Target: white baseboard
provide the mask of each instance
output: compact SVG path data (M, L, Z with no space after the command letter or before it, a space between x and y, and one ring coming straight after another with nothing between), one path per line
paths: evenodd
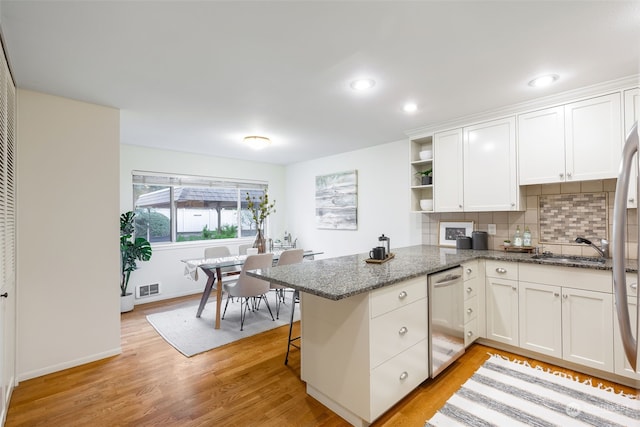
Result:
M67 369L110 357L118 355L122 353L121 346L113 349L81 358L73 360L31 371L17 374L17 382L23 381Z

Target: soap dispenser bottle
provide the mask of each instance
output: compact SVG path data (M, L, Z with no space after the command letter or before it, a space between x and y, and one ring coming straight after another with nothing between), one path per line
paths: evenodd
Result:
M523 243L522 235L520 229L519 225L518 225L514 236L513 243L515 247L522 247Z
M529 247L532 245L531 238L531 234L530 230L528 226L526 226L523 235L523 246L528 247Z

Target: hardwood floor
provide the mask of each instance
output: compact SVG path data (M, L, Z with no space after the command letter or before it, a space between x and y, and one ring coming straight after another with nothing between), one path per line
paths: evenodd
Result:
M122 315L122 355L23 382L14 390L5 426L258 426L347 426L346 422L305 393L305 385L300 379L300 355L298 350L292 350L288 367L284 365L288 326L281 327L187 359L163 340L147 322L145 316L153 312L165 310L174 303L198 298L194 296L137 306L134 311ZM480 345L472 345L456 363L434 380L428 380L374 423L375 426L422 426L488 357L488 352L499 353L512 358L521 357ZM633 389L601 381L621 391L632 393ZM556 368L550 365L538 363L546 367Z

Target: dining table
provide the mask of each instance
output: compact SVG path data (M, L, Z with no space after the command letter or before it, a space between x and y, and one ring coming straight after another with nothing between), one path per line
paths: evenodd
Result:
M222 271L227 267L242 267L249 255L236 255L227 257L211 258L189 259L181 260L185 265L185 277L194 280L198 280L198 269L202 270L207 276L207 281L201 297L198 309L195 317L199 318L207 303L214 286L216 279L220 285L224 276L230 276L240 274L240 270L234 271ZM222 286L216 286L216 300L215 329L220 329L220 319L222 295ZM304 259L312 259L316 255L324 253L310 250L305 250L303 254ZM284 250L273 250L273 263L276 264L280 256Z

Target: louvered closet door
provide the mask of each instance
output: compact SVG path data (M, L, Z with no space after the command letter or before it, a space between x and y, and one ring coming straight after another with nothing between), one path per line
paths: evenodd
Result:
M0 395L0 421L4 423L9 400L15 381L15 303L16 285L15 281L16 261L15 257L16 225L16 176L15 172L16 158L16 90L7 65L4 53L0 61L0 271Z

